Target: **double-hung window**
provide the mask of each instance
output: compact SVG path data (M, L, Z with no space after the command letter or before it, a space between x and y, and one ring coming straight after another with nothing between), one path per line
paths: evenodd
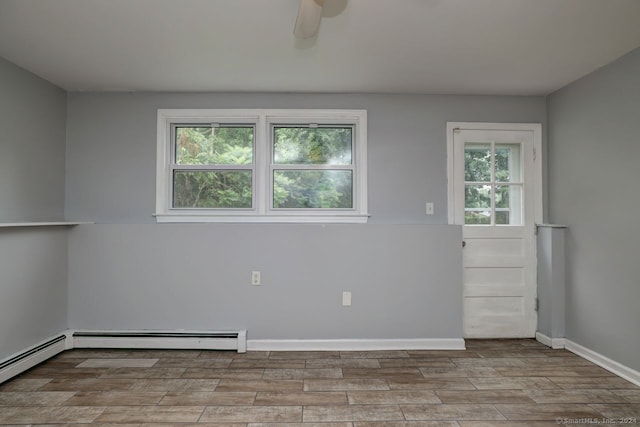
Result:
M367 222L366 152L366 111L360 110L158 110L158 131L156 217L158 222Z

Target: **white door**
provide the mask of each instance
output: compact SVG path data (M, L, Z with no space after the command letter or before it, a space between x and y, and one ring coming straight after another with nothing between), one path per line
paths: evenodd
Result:
M511 338L534 337L537 325L536 302L536 258L535 225L541 214L540 171L536 157L541 141L541 125L448 123L450 185L450 222L463 225L463 333L465 338Z

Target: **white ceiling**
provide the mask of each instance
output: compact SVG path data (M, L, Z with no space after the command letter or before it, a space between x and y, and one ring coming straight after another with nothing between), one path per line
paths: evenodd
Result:
M0 56L70 91L256 91L487 94L545 95L640 46L640 0L327 0L318 38L305 41L296 40L292 34L299 0L0 0Z

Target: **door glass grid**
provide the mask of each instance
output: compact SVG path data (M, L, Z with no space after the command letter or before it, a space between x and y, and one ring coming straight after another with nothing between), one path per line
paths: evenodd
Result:
M472 142L466 142L464 151L465 163L465 225L492 225L496 226L511 225L522 225L523 200L522 195L523 190L522 173L522 156L520 143Z

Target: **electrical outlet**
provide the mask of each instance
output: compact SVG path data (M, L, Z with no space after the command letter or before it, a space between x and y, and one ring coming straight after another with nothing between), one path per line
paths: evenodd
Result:
M434 213L434 203L432 202L426 202L426 214L429 215L433 215Z
M251 275L251 284L256 286L261 285L261 272L259 271L253 271Z
M351 301L352 297L351 292L347 291L344 291L342 297L342 305L345 306L351 306Z

